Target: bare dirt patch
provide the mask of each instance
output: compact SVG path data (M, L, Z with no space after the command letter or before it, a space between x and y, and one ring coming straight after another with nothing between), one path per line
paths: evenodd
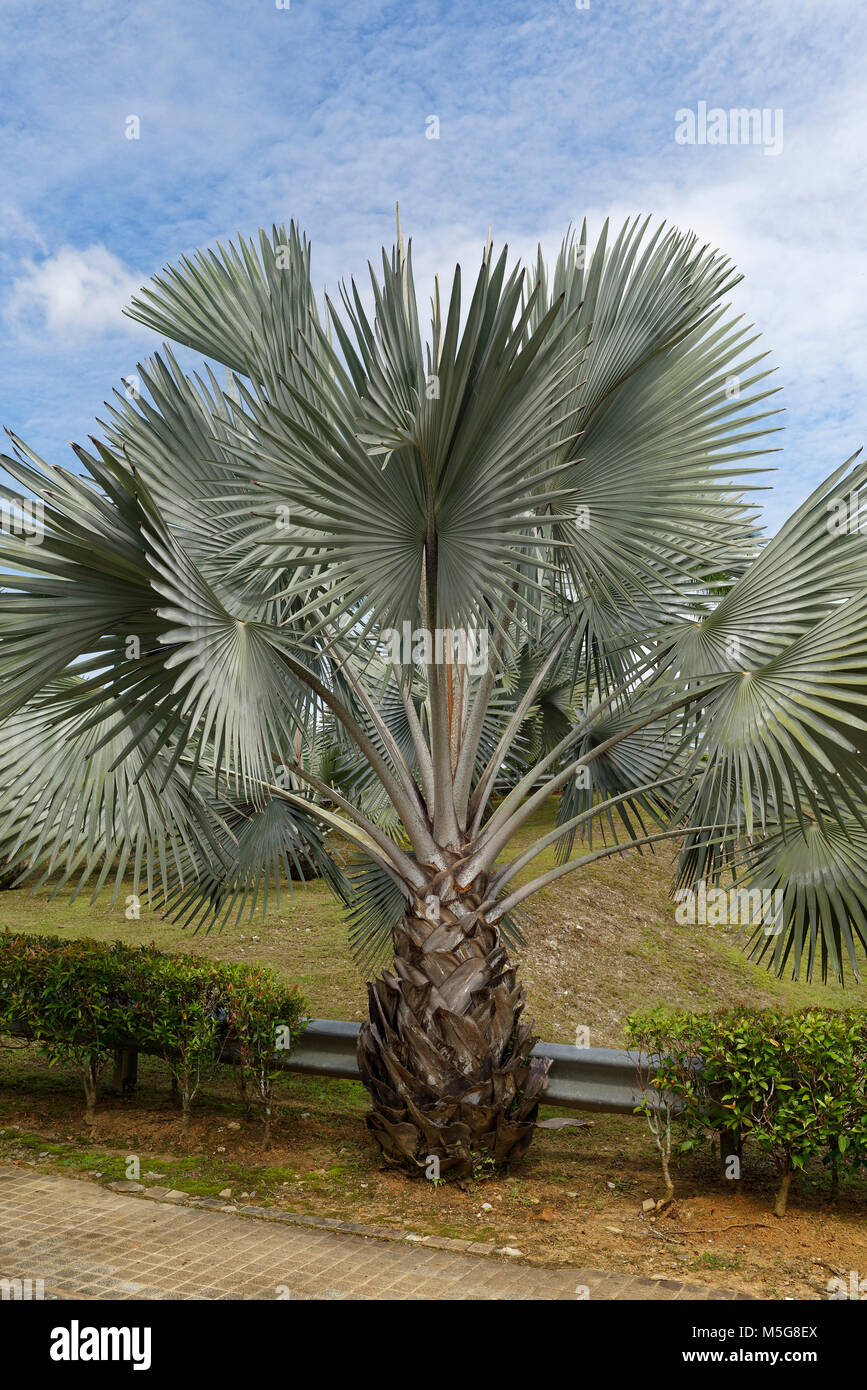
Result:
M259 1122L246 1116L227 1081L211 1085L203 1095L189 1133L184 1139L160 1067L143 1059L140 1094L131 1100L105 1096L94 1136L82 1133L82 1106L73 1074L46 1073L38 1063L11 1087L0 1085L0 1158L106 1183L127 1176L126 1159L138 1156L142 1181L213 1197L229 1190L234 1200L424 1234L482 1241L517 1249L531 1262L551 1266L593 1267L727 1287L769 1298L828 1298L828 1280L867 1268L866 1183L846 1187L833 1207L827 1200L827 1179L821 1168L800 1177L783 1222L771 1215L774 1169L757 1161L747 1162L741 1188L732 1194L720 1180L712 1151L692 1155L675 1170L676 1202L661 1214L643 1212L642 1202L661 1196L662 1187L654 1150L640 1118L596 1116L590 1128L540 1131L528 1158L509 1173L438 1186L384 1170L364 1128L365 1092L355 1083L296 1078L281 1086L282 1101L272 1149L263 1150Z

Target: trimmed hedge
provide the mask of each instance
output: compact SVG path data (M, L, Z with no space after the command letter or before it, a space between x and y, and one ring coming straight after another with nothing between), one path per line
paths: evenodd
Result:
M264 1115L266 1144L269 1140L276 1058L302 1029L305 1004L296 987L286 988L267 967L210 961L182 953L168 954L151 945L132 947L119 942L110 945L90 940L0 932L0 1033L21 1030L34 1039L52 1064L62 1058L73 1059L81 1070L85 1089L87 1123L92 1124L99 1077L116 1049L131 1046L167 1061L181 1097L183 1129L188 1127L191 1103L203 1080L213 1072L222 1056L229 1053L238 1064L242 1094L251 1087Z
M735 1008L702 1015L660 1009L631 1016L626 1023L630 1043L653 1058L655 1077L646 1064L638 1070L647 1097L642 1107L662 1153L669 1198L672 1190L666 1171L672 1119L684 1133L678 1149L685 1151L715 1134L720 1135L723 1164L736 1156L738 1176L744 1144L772 1157L781 1178L774 1211L783 1217L792 1175L817 1157L830 1164L834 1192L841 1167L852 1172L867 1164L867 1009L839 1010L808 1008L793 1013Z

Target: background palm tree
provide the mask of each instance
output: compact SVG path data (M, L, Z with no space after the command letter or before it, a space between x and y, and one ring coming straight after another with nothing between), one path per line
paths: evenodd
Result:
M311 282L309 244L293 226L187 259L155 279L129 311L135 318L227 369L187 376L168 349L138 368L145 395L117 392L92 451L76 448L83 475L47 466L18 439L4 465L18 486L44 500L47 529L40 545L3 535L0 646L5 747L0 804L0 856L38 884L133 883L189 920L221 919L294 872L320 871L347 901L354 947L369 968L389 949L393 960L373 981L358 1057L372 1103L368 1123L389 1162L463 1170L481 1154L506 1161L527 1149L545 1079L507 948L520 905L546 884L600 856L679 836L681 883L723 876L784 892L784 914L774 935L755 921L752 948L774 964L841 973L867 939L864 817L867 543L858 529L833 534L828 509L864 481L864 464L837 470L769 543L763 544L742 481L774 427L767 370L750 327L728 317L724 298L737 279L728 261L687 234L632 221L589 251L585 234L567 237L553 267L512 268L488 243L468 297L458 268L446 300L435 283L429 336L422 333L409 253L400 236L364 295L353 283L319 313ZM557 826L518 855L508 847L546 800L560 795ZM356 860L341 867L329 846L338 832ZM560 861L541 873L528 867L552 844ZM610 833L574 852L596 817Z

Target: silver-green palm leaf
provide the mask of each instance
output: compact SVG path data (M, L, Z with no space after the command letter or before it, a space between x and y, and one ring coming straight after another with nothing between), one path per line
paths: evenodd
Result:
M373 1100L370 1124L388 1159L415 1164L434 1151L458 1167L472 1149L516 1157L528 1144L541 1085L520 991L503 945L518 907L545 885L619 846L589 839L595 817L620 831L619 848L681 840L680 884L734 872L744 882L783 883L783 927L765 953L777 968L856 969L864 939L864 780L867 757L867 541L859 529L833 528L829 515L867 476L864 464L839 468L769 544L762 537L748 482L777 427L766 355L726 303L738 278L728 260L687 233L632 220L614 237L567 236L554 266L521 267L488 244L474 273L433 287L429 328L420 315L409 246L400 237L362 285L317 304L308 242L293 225L184 259L155 279L130 307L133 317L213 363L190 378L167 347L138 367L143 393L116 392L93 450L77 449L80 473L47 467L17 439L5 466L17 486L46 504L41 544L0 534L0 716L20 743L20 801L8 779L0 790L0 850L23 875L100 878L128 867L187 920L224 920L307 865L347 899L355 944L368 965L390 937L394 963L374 983L359 1057ZM555 828L526 847L535 812L562 792ZM553 845L556 868L523 872ZM68 742L62 759L50 757L54 737Z

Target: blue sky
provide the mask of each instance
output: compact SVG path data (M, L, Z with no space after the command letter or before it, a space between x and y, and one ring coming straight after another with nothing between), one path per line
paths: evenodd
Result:
M540 241L552 253L570 222L645 212L688 226L731 255L746 277L733 302L761 330L778 372L786 429L765 507L770 529L865 438L867 189L862 144L867 126L867 13L856 0L589 0L503 0L481 4L442 0L294 0L283 10L272 0L152 0L124 8L103 0L0 0L0 319L0 419L52 462L74 463L65 441L86 437L112 388L159 344L156 336L121 317L122 304L161 266L198 246L295 216L313 240L316 283L332 288L393 238L395 201L413 241L418 287L425 296L434 271L476 264L488 231L524 256ZM755 145L682 145L675 142L676 111L709 106L782 109L784 141L778 156ZM127 118L140 120L140 139L126 139ZM426 139L426 122L438 116L440 139Z

